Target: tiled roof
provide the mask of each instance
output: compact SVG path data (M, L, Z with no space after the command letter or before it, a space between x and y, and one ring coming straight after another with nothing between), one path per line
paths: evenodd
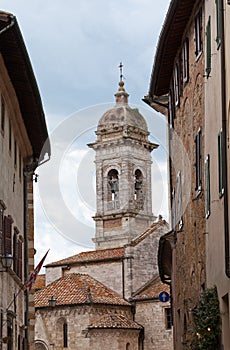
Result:
M163 226L169 227L167 222L164 220L160 219L158 222L154 222L151 226L142 233L133 239L132 239L130 243L125 246L127 246L132 245L130 246L134 246L136 245L143 240L149 235L158 229Z
M94 250L90 251L82 252L78 254L52 263L46 265L46 267L53 266L67 265L76 263L101 261L121 259L124 255L124 248L113 248L115 249L110 249Z
M34 286L35 290L39 290L43 288L44 286L45 288L46 282L46 278L45 274L42 274L38 275L34 284Z
M40 290L35 293L35 307L45 307L49 306L48 300L53 296L56 300L56 305L86 304L93 303L99 304L118 305L122 305L126 306L131 305L123 299L115 292L108 288L104 285L90 276L89 275L70 273L72 274L67 274Z
M125 316L116 314L108 314L103 316L99 319L96 319L93 323L88 326L89 329L96 329L94 328L100 329L111 328L130 329L135 329L139 330L143 328L142 326L133 321L126 318Z
M153 277L150 281L137 291L135 293L132 298L134 300L143 300L156 299L158 298L160 293L164 291L165 291L168 293L170 293L170 289L168 285L162 283L158 274L157 276Z

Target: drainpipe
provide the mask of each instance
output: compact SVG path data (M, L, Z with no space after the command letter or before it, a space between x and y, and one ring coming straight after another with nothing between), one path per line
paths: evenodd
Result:
M23 187L24 195L24 275L26 279L28 276L28 223L27 212L28 214L27 207L27 176L24 172L23 177L23 181L24 189ZM28 298L28 290L26 290L25 293L25 318L24 322L25 328L25 347L27 350L28 346Z
M225 35L224 31L225 27L224 20L224 1L222 0L221 1L220 13L221 19L220 23L221 27L221 85L222 107L222 120L223 142L223 174L224 196L224 224L225 246L225 272L227 277L230 278L230 268L229 264L230 262L229 255L229 228L228 205L228 171L227 166L228 168L227 151L227 143L226 108L226 76L225 53Z

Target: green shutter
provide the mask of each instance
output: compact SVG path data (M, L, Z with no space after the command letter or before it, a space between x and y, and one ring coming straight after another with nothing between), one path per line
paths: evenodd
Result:
M211 70L211 17L209 16L208 22L206 28L206 69L207 77L209 77Z
M205 163L205 202L206 218L208 218L210 214L210 180L210 157L209 154L206 158Z
M224 192L223 183L223 145L222 130L221 130L218 135L218 164L219 182L219 197L221 197L222 196Z
M216 0L216 37L217 47L218 49L221 43L221 39L220 32L221 34L220 27L220 23L221 25L220 18L221 18L220 15L220 0Z

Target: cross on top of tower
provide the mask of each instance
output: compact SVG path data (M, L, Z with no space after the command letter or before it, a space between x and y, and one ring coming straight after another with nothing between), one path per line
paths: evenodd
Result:
M120 81L123 81L123 68L122 70L123 66L122 62L121 61L119 66L118 66L120 70Z

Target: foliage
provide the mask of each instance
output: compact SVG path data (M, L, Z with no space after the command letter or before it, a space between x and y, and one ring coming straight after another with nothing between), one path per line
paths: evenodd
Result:
M202 294L193 314L195 327L194 330L194 345L193 349L200 350L218 350L220 347L221 323L221 319L220 312L218 296L216 287L205 290Z

